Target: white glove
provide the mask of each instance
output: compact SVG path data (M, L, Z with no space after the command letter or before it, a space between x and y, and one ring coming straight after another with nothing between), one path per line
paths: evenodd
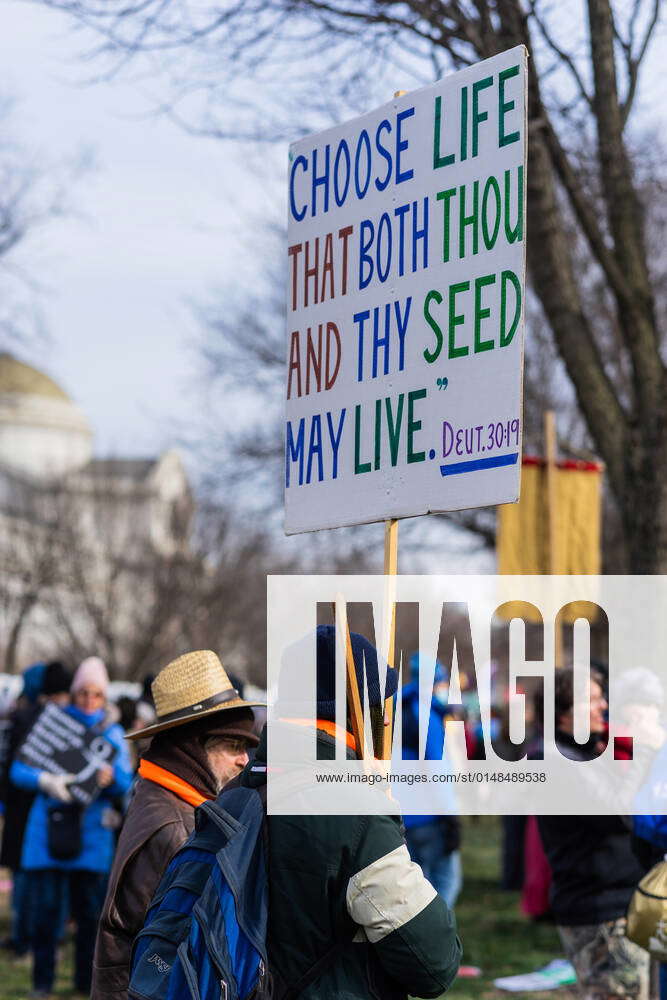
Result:
M48 796L65 803L72 802L72 796L67 786L70 783L77 777L72 774L63 774L55 775L44 771L39 774L38 781L39 788Z

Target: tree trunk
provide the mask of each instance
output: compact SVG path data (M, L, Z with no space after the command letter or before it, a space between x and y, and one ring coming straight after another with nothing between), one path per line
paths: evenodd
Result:
M4 668L6 672L12 674L16 672L16 657L20 636L24 625L32 608L36 602L36 598L32 595L28 595L23 599L15 621L9 633L8 641L5 652L5 664Z
M641 439L631 451L627 459L625 490L621 502L624 529L628 554L628 572L634 574L667 574L667 407L663 406L657 420L652 420L648 428L642 427Z
M556 192L559 179L567 191L580 222L586 230L586 208L582 222L582 190L554 133L540 93L540 82L533 58L529 62L529 160L527 180L528 266L534 290L539 298L576 393L577 401L599 453L606 463L609 487L621 514L629 573L648 574L667 572L667 405L667 379L659 351L659 340L648 268L640 207L625 146L614 65L613 20L609 0L588 0L599 164L613 250L599 246L600 232L589 226L589 244L614 288L620 330L632 365L634 398L626 410L607 372L581 290L562 209ZM517 0L498 0L504 45L525 44L531 52L530 34Z

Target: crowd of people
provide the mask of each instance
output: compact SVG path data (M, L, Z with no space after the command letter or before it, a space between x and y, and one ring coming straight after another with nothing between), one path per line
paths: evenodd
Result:
M1 789L4 814L0 863L12 872L11 934L5 944L18 959L31 956L34 997L52 996L59 946L74 923L74 991L93 1000L127 1000L134 944L166 869L194 831L197 807L216 799L225 787L262 785L266 780L265 706L244 699L241 682L229 677L215 653L199 650L177 658L145 685L141 698L110 702L108 670L98 657L85 658L73 674L59 661L33 665L24 672L22 693L12 710ZM298 985L303 998L440 996L455 979L461 955L453 913L463 880L456 802L448 786L449 801L432 816L271 816L267 817L270 896L268 935L270 959L285 983ZM534 919L553 919L576 973L579 991L586 1000L644 1000L648 995L649 954L626 937L626 911L637 884L667 846L667 819L656 811L656 817L637 819L614 815L511 817L504 818L503 885L523 889L523 910ZM20 749L49 703L113 747L109 762L96 767L96 792L85 805L74 796L76 775L29 764ZM419 654L415 654L401 689L404 755L447 761L446 727L452 718L465 722L467 754L474 757L479 714L473 690L451 711L447 672L437 663L424 753L419 734ZM575 741L573 671L560 670L556 679L556 739L560 753L586 761L606 737L606 675L600 670L590 683L590 741L584 746ZM335 727L335 638L332 626L317 628L317 757L335 756L336 741L344 738L351 755L352 738ZM643 724L645 737L658 752L665 737L659 722L661 694L648 685ZM359 685L376 652L367 640L355 635L352 644ZM385 695L398 691L398 675L389 669ZM380 704L379 689L369 686L370 705ZM613 796L613 789L596 788L594 795ZM538 752L541 734L534 731L533 752ZM502 729L502 705L493 717Z
M114 967L128 965L130 948L167 861L193 831L195 807L218 792L248 761L247 751L258 743L253 709L242 700L213 653L199 655L215 705L187 719L169 720L169 705L184 684L189 698L197 689L192 676L192 660L170 664L136 701L125 697L114 704L109 699L109 677L104 663L97 657L85 658L73 675L61 661L35 664L24 671L22 692L11 712L1 786L4 815L0 861L12 874L11 929L5 946L16 958L31 957L34 996L52 995L58 950L71 920L75 924L74 988L77 993L101 997L126 996L127 982L115 983ZM84 807L71 795L75 775L34 767L21 757L20 749L48 703L54 705L113 746L113 761L96 770L97 795ZM93 982L94 954L98 930L100 963Z
M115 835L123 800L132 782L132 768L117 710L107 702L109 679L103 661L92 656L82 662L72 678L62 663L54 662L41 667L33 667L26 678L23 704L15 712L10 735L10 755L6 766L5 795L6 810L1 860L12 869L14 877L12 946L19 954L30 949L33 955L33 982L36 995L50 995L53 986L57 947L70 914L76 923L75 952L75 989L83 994L89 994L94 943L106 878L114 852ZM87 809L81 809L73 800L68 787L68 774L53 774L29 765L15 753L36 720L43 706L50 701L60 705L61 710L112 744L115 750L113 764L101 766L96 775L99 792Z

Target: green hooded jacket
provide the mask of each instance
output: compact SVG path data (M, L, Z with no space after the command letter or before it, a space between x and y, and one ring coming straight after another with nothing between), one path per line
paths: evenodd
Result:
M269 964L289 986L293 986L337 943L341 946L333 959L299 994L302 1000L404 1000L409 995L426 998L441 997L457 975L462 952L452 913L409 856L398 816L273 815L268 817L269 871L269 915L268 946ZM266 727L254 761L242 772L239 783L256 787L266 781ZM332 737L317 730L318 757L334 760L336 747Z

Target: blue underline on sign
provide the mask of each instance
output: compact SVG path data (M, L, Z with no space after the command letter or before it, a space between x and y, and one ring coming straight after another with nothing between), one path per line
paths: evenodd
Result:
M518 459L518 452L510 454L492 457L470 461L441 465L440 469L442 476L455 475L485 469L507 466L516 464Z

